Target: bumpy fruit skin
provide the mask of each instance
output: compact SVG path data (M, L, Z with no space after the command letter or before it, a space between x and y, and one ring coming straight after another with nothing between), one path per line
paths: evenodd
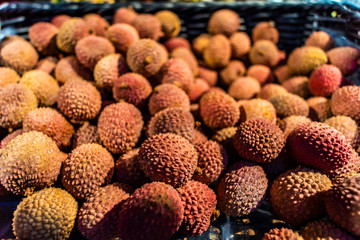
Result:
M222 212L223 212L227 215L234 217L240 217L248 214L255 210L262 202L265 197L266 190L268 185L268 181L262 168L259 166L249 162L238 162L231 166L227 171L220 179L216 190L218 201L218 206Z
M328 60L326 55L324 51L321 49L317 47L310 46L307 46L303 47L297 48L292 52L290 54L287 63L288 67L289 67L292 74L299 75L306 75L310 73L315 69L320 66L327 63Z
M160 22L161 24L161 28L165 38L170 38L175 37L180 33L181 27L181 22L178 16L173 12L167 10L163 10L156 13L155 16Z
M261 86L258 80L252 77L239 77L229 86L228 90L228 94L237 100L249 99L252 98L260 92L261 88Z
M154 88L154 90L149 100L149 110L152 115L153 115L162 110L171 107L180 107L187 111L190 111L190 100L189 98L183 90L176 86L172 84L161 84Z
M143 119L141 113L134 105L125 102L121 102L116 104L112 104L104 108L104 109L100 115L98 122L98 130L99 134L104 146L108 149L113 153L118 154L124 153L134 147L138 140L140 136L142 130L143 124Z
M316 122L312 122L311 124L305 124L300 126L290 133L287 140L287 148L291 156L300 164L321 170L322 172L327 173L345 165L350 161L352 154L350 145L344 135L339 132L335 129L325 124Z
M279 51L276 45L272 42L268 40L257 40L251 48L249 54L249 58L252 64L256 64L265 65L271 67L273 67L277 65L279 61Z
M155 114L150 120L148 124L148 128L147 135L150 137L157 134L162 133L173 133L181 136L185 138L190 141L192 141L194 134L194 129L195 123L193 115L190 112L178 107L173 108L168 108L161 111Z
M135 27L139 34L140 38L145 39L151 39L155 41L158 41L162 36L163 38L164 34L162 31L162 26L160 21L154 15L148 14L138 14L131 22L131 26Z
M229 62L229 63L225 68L220 71L220 76L223 83L228 86L232 84L238 77L241 77L245 75L246 69L245 65L241 61L237 60L233 60Z
M68 20L72 18L71 17L67 15L63 14L59 15L57 15L51 19L51 23L54 25L58 28L60 28L63 23Z
M153 181L161 181L176 187L180 187L191 179L193 175L198 162L198 155L193 145L186 139L178 135L171 133L165 133L161 134L158 134L151 137L144 141L139 150L139 165L146 175L148 177Z
M358 86L346 86L336 90L333 94L331 98L331 110L334 115L343 115L348 116L355 120L355 121L360 122L360 87Z
M114 24L119 23L123 23L130 24L132 21L137 15L137 13L131 8L127 8L123 7L118 9L117 10L114 15L113 22Z
M213 13L210 18L208 24L207 31L211 34L223 34L229 36L237 31L240 26L240 19L237 13L231 10L227 9L222 9Z
M332 116L330 100L324 97L312 97L306 100L306 101L309 107L309 118L313 120L314 121L318 121L322 122L331 117Z
M252 77L258 80L261 85L275 81L272 75L271 70L268 66L262 65L253 65L249 67L247 71L247 76Z
M24 85L34 92L34 93L38 99L40 105L48 106L52 106L56 101L58 92L59 92L59 86L57 82L52 76L47 73L40 70L31 70L33 71L26 72L22 77L19 82Z
M139 159L139 148L135 148L137 149L133 149L119 157L115 164L115 172L114 176L117 181L129 184L135 187L139 187L146 183L151 181L145 176L145 175L143 171L141 170L138 159Z
M67 56L67 57L60 59L56 66L55 71L55 77L58 82L62 85L71 80L88 80L88 81L92 80L92 75L89 69L85 68L76 58L75 56Z
M20 239L39 240L48 240L50 239L55 240L68 239L73 228L74 227L78 209L78 204L74 198L67 192L59 188L46 188L22 200L14 213L13 226L15 236Z
M352 240L356 240L346 232L329 220L325 218L308 223L301 231L301 235L306 239L311 240L328 240L335 239Z
M109 54L98 61L94 69L94 78L97 88L102 89L111 90L113 87L115 81L122 75L128 72L129 70L125 59L119 54Z
M215 69L220 68L222 68L228 65L231 57L231 45L229 40L225 36L221 34L218 34L212 37L211 37L210 41L208 45L205 49L203 53L203 58L208 67Z
M103 147L97 144L83 144L72 150L68 157L65 161L62 169L61 180L64 187L69 192L77 199L85 199L87 198L102 186L107 184L111 181L114 171L114 160L111 154Z
M4 149L9 143L12 140L18 136L24 133L23 129L18 129L16 130L11 133L9 133L6 137L1 140L0 145L0 149Z
M79 18L75 17L68 20L63 23L60 28L56 38L56 43L59 50L66 53L74 53L75 47L75 46L79 40L89 35L90 31L90 28L85 21L81 18Z
M292 230L287 228L283 228L279 229L277 228L273 228L263 236L262 240L304 240L304 238L297 233Z
M112 43L115 47L117 51L124 55L125 55L131 44L132 44L140 39L139 33L137 31L134 27L128 24L123 23L119 23L113 25L108 28L106 35L107 37Z
M230 153L233 151L235 151L233 143L233 139L236 133L237 129L237 127L227 127L229 128L224 128L218 131L212 136L211 140L215 141L224 146L228 153ZM237 156L237 153L236 154Z
M99 91L89 82L82 80L75 80L68 82L60 88L57 98L57 105L62 113L73 121L76 122L86 121L95 118L99 112L101 107L101 97Z
M168 52L172 52L175 49L179 47L183 47L186 48L191 49L190 43L189 42L186 38L178 37L174 37L172 38L171 38L165 42L164 41L164 45L168 51Z
M125 73L118 78L113 81L113 86L112 90L114 99L117 101L121 101L122 99L129 103L133 104L137 107L141 108L145 106L147 100L152 92L152 88L148 80L139 74L133 73Z
M324 121L324 123L334 128L343 134L354 149L356 149L358 146L360 142L360 129L357 125L355 121L349 117L338 115L340 116L335 116L328 119Z
M159 82L163 84L166 83L174 84L182 88L185 92L189 92L192 87L194 83L194 79L192 70L191 69L188 64L183 59L177 58L174 58L167 60L161 68L157 76L159 80Z
M75 133L73 139L73 148L75 148L83 144L96 143L100 145L101 145L101 141L100 136L98 132L97 126L90 125L89 122L85 122Z
M10 84L5 86L0 89L0 126L4 128L13 128L20 127L24 118L28 112L32 111L33 109L37 108L38 104L37 99L35 95L32 91L21 84Z
M331 38L329 34L323 31L316 31L318 32L314 32L306 39L305 46L314 46L320 48L325 51L333 47L334 43L333 39Z
M191 143L194 145L198 143L200 143L208 140L207 136L201 131L197 129L195 129L194 132L194 137Z
M251 41L248 35L244 32L237 32L233 34L232 34L230 38L232 57L232 58L239 59L244 59L246 58L249 51L250 51L251 45Z
M303 124L310 124L312 121L308 117L296 115L291 115L279 121L278 124L281 129L284 133L285 138L287 138L290 133L295 129Z
M277 44L279 39L279 34L278 30L274 27L274 22L261 22L257 24L252 31L252 40L255 42L259 40L267 40L271 41L275 44Z
M281 118L287 117L293 115L308 116L309 114L309 107L305 100L302 98L294 94L289 93L277 95L269 99L269 101L274 105L278 117Z
M284 135L280 128L273 123L266 119L253 119L240 124L234 137L234 145L240 156L242 156L244 159L254 161L260 163L266 163L270 162L278 156L282 150L285 145Z
M38 108L28 113L25 117L23 123L23 129L25 132L32 131L36 131L41 132L47 135L53 139L59 148L62 148L71 145L71 138L74 133L74 127L58 112L54 109L50 108Z
M287 79L284 83L283 81L282 85L288 92L299 96L305 99L309 97L311 95L309 87L309 78L304 76L297 76Z
M334 48L330 50L326 53L329 60L330 64L337 66L341 71L343 75L350 75L356 71L357 67L358 63L357 63L360 58L360 50L357 49L353 47L347 46L343 47L340 47Z
M325 214L324 198L326 193L331 188L331 181L326 175L310 169L302 168L296 168L298 169L293 169L279 175L274 181L270 189L270 202L274 213L289 224L295 227L300 226Z
M249 120L255 119L256 118L267 119L273 123L276 123L277 118L276 115L276 111L274 107L269 101L262 99L257 98L255 99L247 100L243 101L240 105L238 101L240 112L240 121L243 122Z
M28 33L30 41L41 54L46 55L54 55L58 53L58 51L56 45L56 36L59 30L56 26L50 23L44 22L40 22L33 24L29 29Z
M288 93L286 89L280 85L278 84L272 83L268 83L270 84L266 84L262 87L260 93L259 91L258 97L264 99L268 100L275 96Z
M20 80L20 76L16 73L16 71L8 67L0 67L0 87L4 87L6 85L11 84L15 84Z
M203 51L205 50L209 43L211 38L211 35L206 33L203 33L198 36L192 41L192 48L195 54L199 57L203 55Z
M92 33L96 34L98 36L106 37L105 36L109 26L109 23L104 18L97 14L90 13L83 16L83 18L86 23L92 31Z
M188 93L188 95L192 103L197 102L201 97L204 94L210 90L210 87L207 81L201 78L197 78L194 83L192 87Z
M204 184L196 181L190 181L185 185L178 190L184 207L184 218L180 227L179 231L185 234L195 236L200 235L207 230L210 224L211 217L216 207L217 202L215 194L213 190Z
M39 56L37 52L33 46L28 42L20 38L12 39L3 41L3 45L0 49L0 64L4 67L8 67L14 69L17 73L21 74L34 68L38 62Z
M360 237L360 202L359 198L360 194L360 177L359 173L354 175L346 178L341 179L333 185L331 189L327 195L325 202L327 211L331 219L339 225L348 231L356 236Z
M114 183L100 188L91 195L79 210L78 227L83 236L84 236L88 239L94 240L111 239L115 238L117 235L117 228L118 212L121 208L124 201L129 197L132 192L131 187L125 184L118 183Z
M118 223L120 236L122 240L134 240L132 239L144 240L149 239L149 235L154 240L170 239L171 237L179 228L183 219L184 209L180 196L174 188L164 183L158 182L154 182L143 185L141 188L136 189L134 193L130 197L126 199L119 214L120 216Z
M201 66L199 66L198 71L198 77L199 77L207 81L210 86L215 86L217 83L218 79L218 75L217 71L212 70Z
M48 56L40 60L37 64L35 69L43 71L53 76L55 71L55 70L58 60L57 58L52 56Z
M31 131L20 135L13 139L3 150L0 157L0 180L6 189L17 195L24 195L31 194L33 191L38 190L53 184L59 175L62 161L59 150L55 142L51 138L40 132Z
M78 41L75 46L75 52L76 56L80 63L84 65L86 67L91 70L93 70L97 62L104 57L110 54L114 54L115 52L115 48L109 40L103 37L100 37L91 35L83 38Z
M313 71L309 80L309 88L312 94L316 96L330 96L335 90L339 88L342 80L342 76L341 71L335 66L326 64L319 67Z
M171 58L179 58L183 60L188 64L192 71L194 76L197 76L199 71L198 68L198 63L196 58L192 51L190 49L183 47L178 47L171 52L170 55Z
M160 69L162 65L166 62L168 55L165 49L158 43L153 40L149 39L140 39L130 46L127 53L126 60L128 65L133 72L138 73L144 76L144 77L148 77L156 74Z
M210 140L211 141L205 141L194 145L195 148L198 154L198 163L197 168L194 174L193 179L208 185L212 183L218 179L220 175L226 167L228 162L228 157L225 149L218 143Z

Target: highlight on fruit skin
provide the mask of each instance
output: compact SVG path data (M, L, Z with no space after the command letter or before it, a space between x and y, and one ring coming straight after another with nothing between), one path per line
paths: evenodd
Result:
M40 22L33 24L29 29L28 33L30 41L35 47L38 51L40 53L46 55L54 55L58 53L57 47L56 44L56 36L59 30L56 26L50 23L44 22Z
M48 57L41 59L37 64L35 69L43 71L53 76L54 76L55 70L58 60L57 58L52 56L48 56Z
M175 37L180 33L181 27L181 22L179 18L174 12L167 10L162 10L158 12L154 15L161 23L161 28L165 38L170 38Z
M264 84L270 83L274 81L274 78L269 67L264 65L251 65L247 70L247 76L252 77L258 80L261 85L266 85Z
M236 60L231 60L227 66L220 71L220 75L222 82L223 83L227 86L229 86L239 77L240 77L244 76L246 72L246 68L242 61Z
M208 24L207 31L211 34L223 34L227 36L230 36L231 34L236 32L240 26L240 19L237 13L229 9L222 9L214 12L211 16L208 22Z
M279 40L279 33L277 29L275 27L275 23L271 21L267 22L260 22L253 28L252 33L252 38L253 42L255 42L259 40L267 40L271 41L275 44L277 44Z
M130 7L126 8L125 7L117 9L114 15L113 20L113 24L120 23L122 23L131 24L132 20L137 16L137 13Z
M278 84L274 83L268 83L263 86L257 97L260 98L267 100L268 100L278 95L280 95L288 93L286 89L282 86Z
M134 27L128 24L122 23L118 23L109 27L106 33L106 37L110 40L115 47L117 51L118 52L124 55L125 55L127 51L131 45L132 44L140 39L139 33L137 31Z
M305 42L305 46L313 46L318 47L326 51L333 47L334 43L333 39L331 37L327 32L321 31L317 31L312 33L308 37Z
M277 65L280 59L279 55L279 51L276 45L272 42L268 40L257 40L253 45L250 50L249 54L249 58L252 64L256 64L265 65L271 67L273 67Z
M107 31L109 27L109 23L102 17L98 14L90 13L87 14L82 17L95 35L105 37Z
M164 42L164 45L168 51L168 52L172 52L174 50L179 47L183 47L186 48L191 49L190 43L189 42L186 38L180 37L174 37Z
M170 52L170 58L179 58L183 60L188 64L191 69L194 76L194 77L198 75L199 69L197 68L199 68L197 60L195 56L191 50L185 47L179 47Z
M287 65L290 69L291 73L295 75L306 75L310 73L315 69L320 66L326 64L328 61L328 59L325 52L320 48L312 46L303 46L305 47L300 47L295 49L290 53L287 61Z
M340 69L335 66L325 64L315 69L311 74L309 81L309 88L312 94L316 96L324 96L326 97L331 95L335 90L339 88L342 81L342 75Z
M244 122L250 120L258 118L259 119L266 119L272 122L272 123L276 123L277 118L276 113L276 111L273 105L269 101L262 99L256 98L254 99L238 101L238 103L240 110L240 122Z
M231 45L229 39L225 37L225 36L221 34L217 34L217 35L212 36L208 45L204 50L203 53L203 58L208 67L212 68L213 69L222 68L228 65L231 57Z
M232 58L245 60L247 57L248 52L250 51L251 45L251 41L249 36L244 32L234 32L230 37L231 50L232 54Z
M147 14L143 13L144 14L137 14L130 24L137 30L141 39L150 39L156 41L157 41L162 37L164 36L164 32L162 30L162 25L159 19L155 16L151 14Z
M16 71L11 68L7 67L0 67L0 87L4 87L6 85L11 84L15 84L20 80L20 76L18 75Z
M342 74L346 76L354 73L358 67L358 62L360 58L360 50L357 49L353 47L347 46L343 46L345 47L337 47L330 50L326 52L327 56L329 60L329 63L337 67L341 70Z
M206 33L205 33L200 34L200 35L193 39L192 44L192 48L194 53L199 57L203 55L203 51L206 49L209 44L211 37L211 35Z
M257 95L260 91L261 90L261 86L258 80L252 77L246 76L242 77L239 77L235 79L233 83L229 86L228 90L228 94L237 100L243 100L250 99Z
M209 91L210 91L210 86L207 81L201 78L196 78L192 87L188 93L189 98L192 103L196 102L200 99L202 95Z

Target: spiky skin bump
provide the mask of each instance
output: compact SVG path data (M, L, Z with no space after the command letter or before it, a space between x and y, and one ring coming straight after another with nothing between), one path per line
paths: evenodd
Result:
M118 8L114 15L113 22L113 24L119 23L123 23L130 24L132 21L137 15L137 14L131 7L127 8L123 7L123 8Z
M24 133L23 129L18 129L13 132L8 134L6 137L1 140L0 145L0 149L4 149L9 143L12 140L18 136Z
M211 140L195 144L194 146L198 154L198 163L197 168L194 174L193 179L202 183L208 185L212 183L218 179L220 175L226 167L228 162L228 157L225 149L217 142Z
M249 36L244 32L237 32L233 34L232 34L230 38L230 42L232 51L232 58L238 59L242 59L246 58L249 51L250 51L251 45L251 41Z
M223 212L227 215L234 217L240 217L248 214L255 210L262 202L265 197L266 190L268 185L268 181L262 168L259 166L249 162L238 162L231 166L227 171L220 179L216 190L218 201L218 206L222 212Z
M307 117L303 116L293 115L291 115L279 121L278 125L284 133L285 138L287 138L290 133L295 129L303 124L309 124L313 121Z
M0 67L0 87L4 87L6 85L11 84L15 84L20 80L20 76L16 73L16 71L8 67Z
M22 200L18 206L14 213L13 226L15 236L20 239L39 240L55 240L68 239L75 224L75 219L77 215L78 208L78 204L74 198L67 192L59 188L46 188Z
M189 98L192 103L197 102L201 97L204 94L210 90L210 86L207 81L201 78L197 78L194 83L192 87L188 93Z
M305 239L301 236L296 232L295 232L291 229L286 228L282 228L278 229L279 228L273 228L263 236L262 240L303 240Z
M124 55L125 55L131 44L132 44L140 39L139 33L137 31L134 27L128 24L123 23L119 23L113 25L108 28L106 35L108 39L112 42L115 47L117 51Z
M334 223L327 219L321 219L309 223L301 230L301 234L305 239L312 240L330 240L334 239L349 240L356 240L346 232L334 224Z
M267 119L275 124L277 119L276 115L276 111L273 105L268 101L263 99L257 99L259 98L256 99L246 100L239 104L240 112L240 121L243 122L249 120L255 119L256 118Z
M35 69L43 71L53 76L55 71L55 70L58 60L57 58L52 56L48 56L40 60L37 64Z
M55 142L51 138L40 132L31 131L20 135L13 139L3 150L0 157L0 181L6 189L17 195L24 195L31 194L33 191L38 190L53 184L59 175L62 161L59 150Z
M280 85L278 84L273 83L269 83L269 84L264 85L261 89L258 95L258 97L264 99L268 100L278 95L280 95L288 93L286 89Z
M360 58L360 50L357 49L353 47L347 46L343 47L340 47L334 48L330 50L326 53L329 60L330 64L337 66L341 71L343 75L350 75L356 71L358 63L357 62Z
M345 116L338 115L330 118L324 121L324 123L334 128L343 134L354 149L356 149L360 142L360 129L357 125L355 121L349 117Z
M271 70L268 66L262 65L253 65L249 67L247 71L247 76L252 77L258 80L261 85L263 85L267 83L270 83L274 81L273 74L272 76Z
M37 108L26 115L23 122L23 129L25 132L32 131L36 131L41 132L52 138L60 149L61 148L71 145L71 138L74 133L74 127L58 112L54 109L50 108Z
M297 77L292 77L283 82L282 85L288 92L299 96L305 99L307 99L311 94L309 87L309 78L304 76L295 76Z
M325 214L324 198L326 193L331 188L331 181L326 175L316 171L305 168L296 168L298 169L293 169L279 175L274 181L270 189L270 202L274 213L283 220L292 226L297 227L302 225Z
M333 47L334 43L333 39L331 38L329 34L323 31L316 31L318 32L314 32L306 39L305 44L305 46L314 46L320 48L325 51Z
M308 116L309 114L309 107L305 100L302 98L294 94L288 93L285 94L277 95L269 99L269 100L274 106L276 110L277 116L280 118L284 118L293 115Z
M297 48L290 53L287 63L288 66L293 75L306 75L308 74L318 67L322 65L327 63L328 60L326 55L324 51L321 49L317 47L309 46L307 46L303 47Z
M115 164L115 174L114 176L117 181L130 184L130 185L135 187L139 187L148 182L150 182L150 180L146 177L144 173L141 169L138 161L139 157L138 152L139 154L139 148L134 149L128 152L119 157Z
M186 38L178 37L174 37L164 42L164 45L168 51L168 52L172 52L174 50L179 47L183 47L186 48L191 49L190 43L189 42Z
M83 38L79 40L76 44L75 48L75 52L76 56L80 63L84 65L86 67L91 70L93 70L97 62L104 57L110 54L114 54L115 52L115 48L109 40L103 37L95 36L91 35Z
M56 36L59 30L56 26L50 23L44 22L40 22L33 24L29 29L28 33L30 41L35 47L38 51L40 53L44 55L53 55L58 53L58 51L56 45Z
M193 145L186 139L178 135L171 133L166 133L162 134L158 134L151 137L144 141L139 150L139 165L146 175L149 178L153 181L162 181L175 187L179 187L183 185L191 179L193 175L198 162L198 155Z
M121 239L126 240L134 240L132 239L144 240L149 239L149 235L154 240L170 239L171 237L179 228L183 219L184 209L179 193L172 186L159 182L154 182L143 185L141 188L136 189L134 193L127 199L125 201L119 214L120 218L118 222L119 229Z
M125 100L127 102L135 105L136 107L141 108L145 106L147 100L152 92L152 88L148 80L139 74L133 73L125 73L118 78L113 81L113 86L112 90L114 99L117 101Z
M109 24L106 19L97 14L90 13L83 16L83 18L86 23L92 31L92 32L98 36L106 37L105 36L107 31L109 27Z
M360 122L360 87L358 86L346 86L336 90L333 94L331 98L331 110L334 115L341 115L348 116L355 120L355 121Z
M350 161L352 156L351 147L344 135L339 132L335 129L325 124L316 122L312 122L311 124L304 124L292 131L288 137L287 146L290 155L300 164L321 170L322 172L327 173L345 165Z
M229 36L237 31L240 26L240 19L237 13L231 10L227 9L220 9L222 10L218 10L212 14L209 20L207 30L210 34L223 34L227 36Z
M203 55L203 51L205 50L209 43L211 38L211 35L206 33L203 33L198 36L192 41L192 48L194 53L199 57Z
M63 23L59 29L59 31L56 38L56 43L59 50L66 53L74 53L75 47L75 46L79 40L89 35L90 31L90 29L84 19L75 17L68 20Z
M225 68L220 71L220 76L222 81L226 86L230 86L238 77L241 77L245 75L246 69L245 65L241 61L237 60L233 60L229 62L229 63Z
M140 39L130 46L127 53L126 60L128 65L133 72L138 73L144 76L144 77L148 77L156 74L160 69L162 65L166 62L168 55L165 49L158 43L153 40L149 39Z
M20 38L18 39L4 41L3 45L0 50L0 64L4 67L8 67L14 69L17 73L21 74L34 68L38 62L39 56L37 52L33 46L28 42Z
M340 179L336 184L335 182L333 186L329 192L325 201L326 209L331 219L339 225L348 231L356 236L360 237L360 178L360 174L356 174L346 178Z
M63 14L59 15L57 15L51 19L51 23L54 25L58 28L60 28L64 22L70 19L71 19L71 17L67 15Z
M121 102L116 104L112 104L106 107L105 108L100 115L98 122L98 131L103 145L113 153L118 154L122 154L131 149L135 146L139 138L144 124L141 112L133 105L125 102Z
M259 40L267 40L271 41L275 44L277 44L279 39L279 33L277 29L275 28L274 23L275 22L260 22L253 28L252 33L252 40L255 42Z
M352 156L348 163L343 166L338 168L334 170L329 172L328 175L332 180L333 181L340 177L340 178L345 177L348 175L356 173L360 173L360 157L358 153L354 150L352 148Z
M170 38L175 37L180 33L181 27L181 22L179 18L174 12L166 10L162 10L162 11L157 12L154 16L159 20L161 24L161 28L165 38Z
M180 227L179 231L185 234L193 236L200 235L207 230L210 224L212 215L215 210L217 202L215 194L213 190L204 184L196 181L190 181L185 185L178 190L184 207L184 218Z
M72 150L67 159L65 160L61 175L61 181L65 189L71 193L76 199L86 199L101 187L111 182L114 171L114 160L111 154L103 147L97 144L83 144Z
M312 94L316 96L330 96L335 90L339 88L342 81L342 76L341 72L336 66L330 65L325 64L315 69L312 73L309 80L309 88Z
M291 74L289 67L287 65L283 65L278 67L273 70L273 74L276 78L280 84L281 84L291 77L292 73Z
M101 97L99 91L89 82L82 80L74 80L69 82L68 82L60 88L57 98L57 105L61 112L66 116L72 120L76 122L86 121L95 118L99 112L101 107Z
M192 71L194 76L197 76L199 71L198 68L198 63L196 58L192 51L190 49L182 47L178 47L171 52L170 55L171 58L179 58L183 60L188 64Z
M153 115L162 110L171 107L180 107L187 111L190 111L190 99L182 89L172 84L161 84L154 88L154 90L149 100L149 105L148 103L150 113Z
M163 38L164 34L162 31L162 26L160 21L154 15L148 14L139 14L131 21L131 25L138 31L140 38L145 39L150 39L156 41L158 41L162 36Z
M272 42L268 40L257 40L253 45L250 50L249 54L249 58L252 64L256 64L265 65L269 67L273 67L277 65L279 61L280 57L279 56L279 51L276 45Z
M101 145L101 141L100 136L98 132L97 126L90 125L89 122L86 122L75 132L73 140L73 148L75 148L83 144L96 143L100 145Z
M261 86L258 80L252 77L246 77L240 77L235 80L229 87L228 90L228 94L237 100L249 99L254 97L255 96L260 92L261 88Z
M161 133L173 133L181 136L185 138L190 141L192 141L194 134L194 129L195 123L193 115L190 112L178 107L176 108L168 108L161 111L155 114L150 120L148 124L148 129L147 134L150 138L151 136Z
M115 238L117 235L117 228L118 212L121 207L123 202L129 197L132 192L131 187L125 184L118 183L114 183L100 188L91 195L79 210L78 227L83 236L84 236L88 239L94 240L111 239Z
M0 89L0 100L1 98L0 105L0 126L4 128L13 128L20 127L24 118L28 112L32 111L33 109L37 108L38 104L37 99L35 95L32 91L21 84L10 84L5 86Z
M211 128L218 129L234 126L238 121L240 116L240 112L236 102L232 97L224 93L217 91L212 91L203 95L200 100L200 113L203 120L205 124Z
M129 70L125 59L119 54L109 54L98 61L94 69L94 78L96 86L100 89L105 89L111 91L113 87L115 81L117 81L120 76L128 72Z
M52 106L56 101L58 92L59 92L59 86L57 82L52 76L47 73L40 70L32 70L25 73L20 80L20 83L24 85L34 92L34 93L38 99L40 105L48 106Z
M210 41L208 45L205 49L203 53L203 58L208 67L215 69L222 68L228 65L231 57L231 45L229 40L225 36L221 34L217 34L217 35L211 37Z
M86 68L77 60L75 56L68 56L59 60L59 61L56 66L55 71L55 77L58 82L62 85L71 80L88 80L88 81L92 80L92 75L90 71Z
M270 162L278 156L282 149L285 145L284 135L280 128L273 123L266 119L253 119L243 123L239 125L236 135L234 137L234 145L240 156L242 156L244 159L254 161L260 163L266 163Z
M309 107L309 118L313 120L313 121L317 121L324 122L324 121L332 116L330 100L324 97L312 97L306 100L306 101Z

